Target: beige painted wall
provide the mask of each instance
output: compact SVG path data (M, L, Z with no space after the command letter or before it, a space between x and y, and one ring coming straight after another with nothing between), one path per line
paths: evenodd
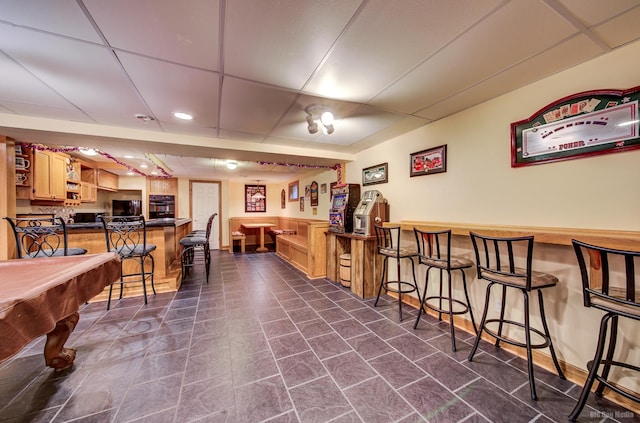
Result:
M628 230L640 231L640 196L636 185L640 179L640 150L515 169L510 167L510 124L528 117L548 104L568 95L595 89L625 89L640 85L640 41L591 61L391 140L357 155L357 160L347 165L347 182L360 183L359 176L362 168L384 162L389 162L389 183L375 186L389 200L391 221L410 220ZM582 369L593 356L601 312L583 307L581 286L575 256L571 247L536 245L534 250L535 268L559 276L560 285L544 292L547 315L554 341L561 359ZM447 143L447 173L409 178L409 153ZM620 341L629 360L640 364L640 343L633 326L623 321ZM473 305L478 321L484 300L486 283L476 282L474 274L469 278ZM459 254L472 258L471 243L467 237L456 237L456 244ZM508 301L518 305L509 310L513 316L522 316L522 299L513 295ZM620 375L624 383L640 393L640 383L631 376ZM406 233L405 242L416 242ZM422 268L417 278L425 280ZM539 316L536 305L533 313Z

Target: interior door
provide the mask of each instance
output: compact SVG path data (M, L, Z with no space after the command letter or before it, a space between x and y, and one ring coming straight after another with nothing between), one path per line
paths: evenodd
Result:
M213 223L210 238L210 249L220 249L220 236L219 232L220 224L220 186L219 182L191 182L192 225L193 230L205 230L208 219L213 213L219 213Z

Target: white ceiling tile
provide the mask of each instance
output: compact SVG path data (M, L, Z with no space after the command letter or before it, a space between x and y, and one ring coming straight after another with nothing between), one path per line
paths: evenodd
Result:
M98 43L102 43L101 39L75 0L1 0L0 5L0 20L16 25L29 27L55 34L71 37Z
M117 53L132 80L156 118L165 121L175 121L174 112L185 112L194 115L193 126L208 127L212 128L217 126L218 103L218 74L214 72L195 69L126 53ZM141 110L137 113L145 113L145 110Z
M581 36L572 38L561 44L490 78L464 91L449 97L416 113L416 115L429 119L436 120L493 98L498 94L504 94L529 83L543 78L557 72L556 68L550 70L547 63L554 62L558 69L567 68L573 65L587 60L600 52L600 48L585 36Z
M28 71L6 55L0 52L0 81L0 100L9 100L13 102L21 102L31 104L51 107L55 109L68 108L74 108L71 104ZM3 39L6 40L6 37L15 35L15 31L6 31L4 27L0 27L0 49L2 49Z
M441 51L375 98L371 103L380 107L412 113L436 103L479 82L551 47L561 39L577 32L575 28L551 9L538 2L526 1L518 1L509 3L471 29L445 49Z
M450 1L424 1L420 0L406 1L398 8L398 3L385 0L372 0L366 4L357 20L346 31L318 72L304 90L317 95L333 98L356 101L368 101L388 85L435 52L489 12L500 1L494 0L486 0L469 2L464 0Z
M225 24L225 72L231 75L257 81L261 81L279 86L301 89L332 45L359 5L360 0L345 0L311 1L287 0L276 1L235 0L227 3L227 18Z
M220 116L220 127L226 130L241 130L252 133L268 133L294 102L296 94L293 92L234 78L226 77L224 81L222 96L222 108Z
M134 1L126 0L83 0L91 15L99 26L110 45L117 48L191 66L212 70L218 70L218 52L219 4L218 0L138 0Z
M144 105L132 90L130 84L121 70L109 49L91 44L51 36L41 33L19 29L21 42L0 43L4 51L33 74L74 105L88 112L127 112L132 114L144 109ZM40 50L36 57L31 51L21 48L22 43L29 45L39 44L47 47Z
M59 119L80 122L95 122L95 120L85 114L81 111L75 108L55 108L49 105L45 105L19 102L5 101L0 100L0 105L2 105L15 114L46 118Z
M640 12L640 5L627 13L613 18L602 24L592 28L594 32L608 44L612 48L618 47L639 38L640 36Z
M558 0L562 5L574 15L584 24L588 27L590 27L608 20L632 8L640 6L639 0L609 0L605 1L601 0Z

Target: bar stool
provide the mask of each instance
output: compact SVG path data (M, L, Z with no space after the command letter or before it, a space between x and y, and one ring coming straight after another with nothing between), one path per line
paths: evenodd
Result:
M155 265L153 256L151 253L156 250L156 246L147 242L146 224L144 216L99 216L99 220L102 221L106 239L107 249L108 252L114 251L118 253L121 259L121 274L120 281L114 282L110 285L109 294L107 305L107 310L109 310L112 296L113 284L120 283L120 292L119 299L122 299L123 291L123 284L131 282L141 282L143 287L144 303L147 304L147 295L146 280L150 279L152 290L155 296L156 293L154 283L154 271ZM138 261L140 268L140 272L124 273L124 263L131 260ZM145 264L148 258L151 263L151 270L147 271ZM128 280L124 279L134 277L140 279Z
M202 250L204 256L206 276L207 284L209 280L210 264L210 249L209 240L213 222L218 213L214 213L208 218L206 230L194 230L188 235L182 238L179 243L183 248L181 255L181 263L183 279L187 275L189 270L194 264L195 253L196 249Z
M382 275L380 285L374 306L377 306L383 286L386 291L397 293L398 297L399 321L402 321L402 294L407 294L413 292L417 293L419 302L421 303L420 294L417 286L415 274L415 267L413 258L417 256L417 251L413 246L409 247L402 247L400 242L401 234L401 226L382 226L374 225L374 227L377 243L377 253L384 257ZM401 280L401 259L407 259L411 262L413 278L413 282ZM387 260L390 258L396 259L397 268L397 276L398 280L385 282L385 278L387 271Z
M534 378L534 372L532 356L532 349L549 348L555 366L560 378L565 379L555 353L545 316L542 289L553 287L558 283L558 279L552 275L532 270L534 236L510 237L489 237L470 232L475 254L478 279L488 280L484 309L474 345L467 360L472 361L480 342L482 333L485 332L496 339L495 346L499 347L500 341L516 346L526 348L531 400L537 400ZM514 288L522 294L524 305L524 323L512 320L505 319L506 288ZM530 327L529 292L536 291L538 295L541 322L544 331ZM502 286L501 306L499 319L487 319L487 313L491 299L491 288L496 285ZM517 326L524 329L525 343L502 334L504 324ZM536 344L532 344L532 333L542 337L544 341ZM493 323L498 323L497 332L487 326ZM514 255L515 250L525 253L525 257Z
M636 282L640 260L640 252L620 250L591 245L576 240L572 241L579 265L583 289L584 306L596 308L605 312L601 320L599 335L594 359L587 364L589 373L577 403L569 417L570 421L575 421L583 409L595 380L599 382L595 394L601 398L605 387L635 402L640 402L640 397L629 392L609 380L609 373L612 367L617 367L640 372L640 366L618 361L613 358L616 345L618 323L619 317L625 317L636 321L640 321L640 287ZM606 339L609 329L610 333L606 356L603 360Z
M48 257L82 255L86 254L87 250L83 248L69 248L68 245L66 225L63 219L59 217L25 218L16 218L4 217L9 223L13 231L16 245L18 259L23 259Z
M455 326L453 320L453 315L460 315L469 313L474 331L477 335L477 328L471 308L466 282L465 269L473 267L473 262L465 258L451 255L451 230L435 231L426 231L414 228L417 246L418 263L426 265L425 282L422 295L422 301L414 327L416 330L423 311L426 307L438 313L438 319L442 321L442 313L449 315L452 351L456 352L455 333ZM465 300L453 298L451 271L459 270L462 276L462 284ZM438 294L427 297L430 269L438 269L440 278ZM447 292L443 291L443 275L445 271L448 277ZM442 306L444 300L447 306ZM432 301L437 299L437 304Z

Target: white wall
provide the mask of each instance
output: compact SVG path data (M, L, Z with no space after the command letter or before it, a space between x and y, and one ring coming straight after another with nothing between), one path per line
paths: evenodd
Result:
M347 182L360 183L361 169L383 162L389 162L389 183L374 186L390 201L390 221L412 220L599 229L640 231L640 197L637 184L640 180L640 150L520 168L510 168L510 124L528 117L550 103L572 94L597 89L627 89L640 85L640 41L588 62L396 138L358 154L356 161L347 164ZM583 307L582 290L575 255L570 247L536 244L534 251L536 269L556 274L560 280L560 285L544 292L547 315L554 341L561 359L583 370L594 352L601 312ZM409 155L414 152L447 143L447 173L409 178ZM619 341L625 344L627 359L640 363L640 343L631 324L624 323ZM486 284L475 281L475 275L470 275L471 299L478 321L484 300ZM456 245L460 254L473 259L469 237L456 237ZM622 382L640 393L639 381L625 375ZM509 311L520 319L522 311L521 299L510 297L518 305ZM425 279L422 268L418 279ZM412 242L408 233L404 241Z

